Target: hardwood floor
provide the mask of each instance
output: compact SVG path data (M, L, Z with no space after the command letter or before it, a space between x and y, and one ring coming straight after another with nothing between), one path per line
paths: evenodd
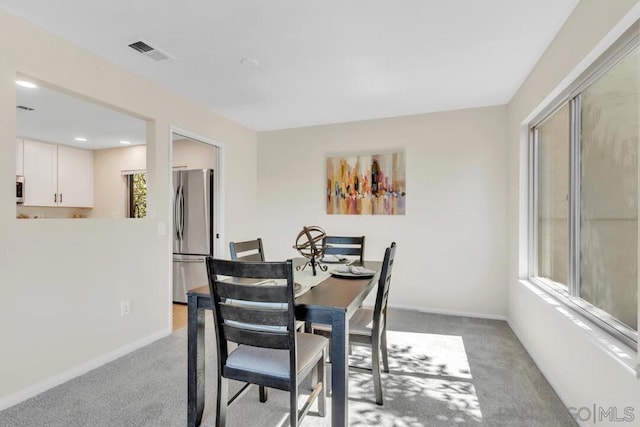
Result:
M173 303L173 331L185 327L187 324L187 305L185 304Z

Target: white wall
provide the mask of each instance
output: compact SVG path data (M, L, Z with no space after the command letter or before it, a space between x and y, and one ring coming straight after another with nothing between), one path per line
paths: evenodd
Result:
M256 134L186 100L5 12L0 11L0 147L0 210L0 324L2 328L0 359L0 409L171 331L171 276L170 216L169 166L170 126L173 125L224 143L225 214L227 218L224 234L255 233L256 189ZM149 217L143 220L109 219L17 220L14 195L16 117L15 74L20 73L147 119L147 166L149 182ZM120 301L123 297L131 299L132 315L120 318Z
M585 321L556 305L543 294L517 280L526 270L526 145L521 137L521 124L557 86L579 66L584 69L585 63L579 64L607 35L613 27L619 35L622 30L616 25L632 7L636 6L630 17L624 18L628 26L640 15L636 1L622 0L613 2L592 0L580 2L566 23L508 106L509 224L509 276L508 289L509 305L508 318L510 325L565 404L569 407L579 408L584 406L591 408L594 404L606 408L613 406L618 408L618 415L623 416L622 409L627 406L634 406L636 424L640 416L638 402L640 384L633 371L633 354ZM582 424L591 425L593 420L587 420ZM610 43L618 36L608 36ZM608 425L604 420L597 425ZM581 414L586 419L586 411Z
M211 145L187 139L173 141L172 163L174 168L193 169L206 169L211 168L215 169L217 164L217 148Z
M396 240L398 247L390 304L427 310L499 317L506 315L506 168L506 107L492 107L359 122L258 133L258 195L261 224L259 229L264 242L267 259L274 260L297 256L292 246L303 225L319 225L329 234L366 236L365 259L382 259L385 246ZM403 216L354 216L326 214L326 154L402 149L406 152L407 213ZM228 237L238 240L258 237L248 232Z

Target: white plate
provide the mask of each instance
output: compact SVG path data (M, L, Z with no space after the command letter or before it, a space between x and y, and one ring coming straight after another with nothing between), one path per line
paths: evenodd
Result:
M349 272L332 271L331 274L334 276L345 278L362 278L360 279L370 278L374 276L375 272L371 273L361 274L356 274Z

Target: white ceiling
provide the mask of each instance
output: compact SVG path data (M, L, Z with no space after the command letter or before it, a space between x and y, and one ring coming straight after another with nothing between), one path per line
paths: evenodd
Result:
M146 122L142 120L55 90L40 86L36 88L26 88L16 85L17 105L32 108L31 112L21 109L16 109L16 128L17 136L30 139L89 149L100 149L124 146L120 141L128 141L132 145L144 144L146 135ZM76 141L76 137L86 138L86 141Z
M574 8L578 0L332 0L314 1L292 0L64 0L0 0L0 7L212 109L222 115L257 131L504 104L509 101ZM132 50L127 45L140 39L174 56L171 60L156 62ZM257 67L241 65L241 58L254 58L260 63Z

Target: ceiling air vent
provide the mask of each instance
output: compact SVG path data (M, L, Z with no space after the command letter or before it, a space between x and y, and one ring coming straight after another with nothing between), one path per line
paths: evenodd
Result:
M17 109L25 111L34 111L34 108L22 105L19 105L15 107L17 108Z
M165 52L153 47L143 40L138 41L130 44L128 46L140 53L156 61L160 61L169 59L173 57Z

